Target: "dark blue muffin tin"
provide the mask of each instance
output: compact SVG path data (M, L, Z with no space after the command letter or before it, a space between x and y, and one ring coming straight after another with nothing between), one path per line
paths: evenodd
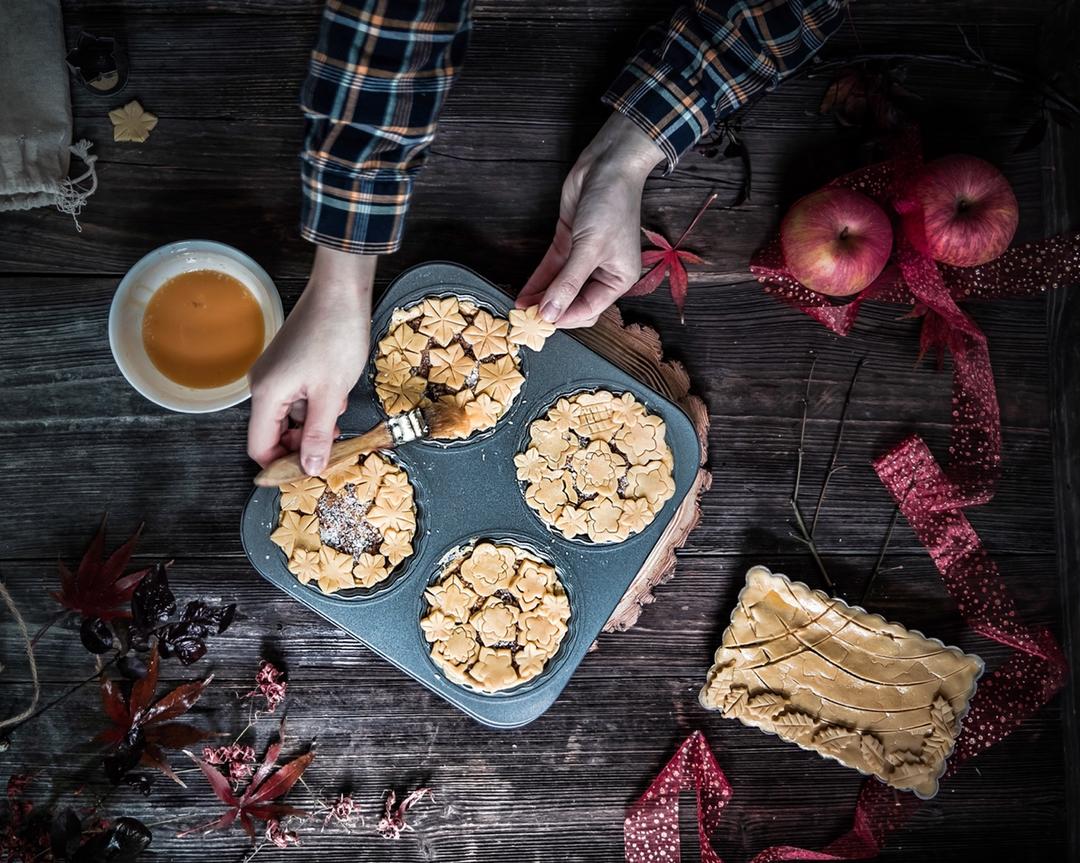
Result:
M257 488L242 513L242 540L249 559L262 576L485 725L497 728L517 728L539 717L559 695L646 560L693 484L699 463L699 444L693 425L680 408L561 331L554 334L539 354L521 348L525 382L515 401L493 431L458 443L416 442L403 446L394 455L414 485L419 519L413 554L386 583L368 591L352 591L353 595L324 595L313 585L303 585L287 570L285 554L268 539L279 515L278 490ZM528 424L562 396L599 387L632 394L666 423L666 440L674 455L675 493L644 531L619 544L598 545L567 539L549 530L525 504L512 459L528 440ZM515 689L491 695L471 691L442 677L432 660L419 621L425 606L422 592L439 575L440 564L451 552L483 539L512 541L538 553L555 566L569 596L571 611L568 634L541 675ZM431 263L408 270L390 285L373 315L373 345L385 334L392 311L434 294L459 295L506 316L514 301L474 272L449 263ZM357 384L339 424L345 435L358 434L385 418L368 373Z

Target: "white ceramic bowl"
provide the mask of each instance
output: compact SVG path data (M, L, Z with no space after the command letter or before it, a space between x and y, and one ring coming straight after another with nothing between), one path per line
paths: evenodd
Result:
M284 317L280 296L268 274L249 256L225 244L201 240L189 240L171 243L148 253L129 270L120 283L112 301L109 319L109 342L115 361L128 382L141 394L156 404L174 411L189 413L213 412L239 404L251 395L246 376L225 386L202 389L184 386L169 379L156 368L145 351L142 335L142 321L147 303L158 288L175 275L201 269L213 269L240 280L257 300L263 313L265 337L264 349L281 327Z

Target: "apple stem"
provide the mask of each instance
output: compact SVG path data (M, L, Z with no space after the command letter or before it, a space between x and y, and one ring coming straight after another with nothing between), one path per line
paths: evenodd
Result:
M718 198L719 192L713 192L706 200L689 225L683 232L673 246L674 249L679 249L683 241L692 231L702 217L705 212L715 201Z

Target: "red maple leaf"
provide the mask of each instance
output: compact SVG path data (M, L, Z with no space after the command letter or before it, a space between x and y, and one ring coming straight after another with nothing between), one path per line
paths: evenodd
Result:
M159 652L155 642L149 659L146 675L133 684L129 698L125 699L117 682L103 676L101 686L103 708L113 725L96 736L96 740L130 750L130 756L120 773L139 763L157 769L182 786L187 787L169 765L164 749L181 749L209 736L206 732L185 723L171 721L184 714L197 702L212 679L213 674L202 680L178 686L152 703L158 680Z
M207 762L190 752L185 752L200 768L215 794L229 809L220 817L204 825L179 833L179 837L229 828L237 820L250 838L255 839L254 820L267 821L291 815L308 816L308 811L288 805L273 802L288 792L315 758L315 748L274 770L285 741L285 726L283 718L277 741L269 746L263 761L242 794L235 794L227 777Z
M141 527L119 548L104 559L105 519L88 547L74 573L62 562L59 563L61 588L50 593L60 604L88 618L98 617L104 620L131 617L127 607L139 582L150 570L146 568L124 575L123 571L127 567L141 532Z
M629 289L625 296L641 296L653 293L667 276L672 298L680 314L680 321L684 322L684 307L688 289L688 279L684 262L698 264L705 263L698 255L680 248L682 243L694 228L706 210L718 198L718 193L712 193L674 245L658 233L642 228L643 232L651 243L660 248L643 251L641 257L642 269L649 268L644 276Z

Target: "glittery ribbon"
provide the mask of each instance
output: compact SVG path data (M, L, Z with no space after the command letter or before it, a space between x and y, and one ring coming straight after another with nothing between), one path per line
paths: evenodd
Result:
M944 472L921 437L911 436L873 463L875 470L933 560L967 624L978 633L1016 650L1011 658L980 681L942 779L952 775L965 761L1001 741L1065 685L1066 659L1049 629L1025 627L998 570L961 509L991 500L1000 474L1000 417L986 337L956 302L1032 295L1073 282L1080 276L1080 233L1015 247L988 265L956 269L929 259L921 210L910 193L911 181L922 162L916 139L909 136L896 158L837 179L835 183L863 192L896 212L901 226L892 262L873 284L843 306L801 285L784 266L778 237L756 254L750 267L768 292L801 310L839 335L848 334L864 301L912 304L914 315L923 316L920 351L949 351L953 359L953 422L949 473ZM733 792L701 732L693 733L640 799L629 808L624 828L626 863L676 863L680 858L678 808L680 790L696 789L701 859L707 863L722 863L708 840ZM922 803L913 795L897 791L873 778L863 783L850 831L820 851L777 845L759 852L751 863L867 859L877 856L886 835L904 824Z

